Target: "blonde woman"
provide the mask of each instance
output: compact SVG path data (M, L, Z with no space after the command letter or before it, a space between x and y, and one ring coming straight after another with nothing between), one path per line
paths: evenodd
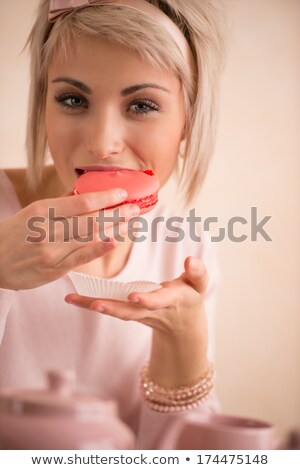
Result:
M157 233L154 241L149 235L142 243L134 243L128 232L130 219L140 213L137 205L121 204L126 198L123 189L69 196L82 168L111 166L139 170L152 169L163 187L173 173L177 173L180 193L186 208L190 207L201 186L213 150L219 73L222 56L222 17L216 0L115 0L99 1L41 0L29 41L31 56L31 83L27 139L28 169L0 171L1 210L0 285L1 304L0 321L0 386L41 386L47 368L73 368L81 388L118 401L121 418L136 432L138 448L159 449L165 431L188 414L214 413L218 408L213 388L213 373L210 331L215 301L216 268L199 226L195 225L198 238L191 237L187 221L183 221L184 240L167 242L169 230L164 224L156 224ZM125 281L148 279L161 284L162 288L152 294L132 293L125 302L76 295L69 275L69 271L79 271L114 280ZM51 218L49 208L73 226L75 219L84 233L88 216L96 217L106 206L119 205L126 222L113 221L106 226L111 242L101 241L96 224L92 227L92 241L79 244L71 230L66 234ZM38 243L28 243L28 221L41 217L47 237ZM149 222L167 219L173 214L159 203L145 218ZM125 240L117 241L113 235L116 224ZM45 166L46 152L51 154L53 165ZM106 215L111 216L112 210L104 210Z

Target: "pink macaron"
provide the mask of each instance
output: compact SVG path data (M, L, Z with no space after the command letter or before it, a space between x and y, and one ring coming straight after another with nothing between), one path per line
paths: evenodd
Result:
M160 185L158 180L152 170L138 171L126 169L104 170L103 167L99 170L95 170L92 166L91 169L87 170L79 176L74 188L74 194L80 194L90 192L104 191L115 188L122 188L126 190L128 194L127 200L117 205L126 204L137 204L140 208L140 215L148 212L154 208L158 201L158 192Z

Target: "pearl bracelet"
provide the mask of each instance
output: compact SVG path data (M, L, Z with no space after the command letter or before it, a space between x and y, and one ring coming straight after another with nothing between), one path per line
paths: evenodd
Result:
M213 388L214 376L215 376L212 364L210 364L206 373L198 382L190 386L184 386L172 389L167 389L154 383L150 377L149 372L149 362L141 369L141 391L146 404L153 410L161 412L167 412L182 411L195 408L202 402L207 399Z

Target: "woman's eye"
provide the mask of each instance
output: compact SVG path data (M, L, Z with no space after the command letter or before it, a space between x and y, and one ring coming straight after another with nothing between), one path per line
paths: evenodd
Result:
M131 104L130 107L132 111L133 114L138 115L143 115L148 114L152 112L159 111L159 107L154 103L150 101L144 100L140 101L137 101Z
M80 96L72 94L63 94L65 95L56 96L55 98L58 103L63 106L71 110L85 108L87 108L87 103L85 99Z
M79 95L71 94L64 94L59 96L55 96L55 100L62 106L70 110L71 111L80 109L84 108L88 108L88 103L84 98ZM129 108L132 114L137 115L146 115L156 111L159 111L159 107L151 101L145 100L138 100L131 104Z

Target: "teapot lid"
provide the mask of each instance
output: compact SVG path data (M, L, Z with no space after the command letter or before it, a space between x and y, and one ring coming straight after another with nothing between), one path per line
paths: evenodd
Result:
M5 411L14 414L61 415L67 415L79 417L87 417L96 418L101 414L112 414L117 416L117 404L112 400L102 400L93 396L75 393L73 391L75 380L75 375L73 371L67 370L61 371L51 370L47 372L48 384L48 388L44 389L29 390L5 390L0 393L0 411Z

